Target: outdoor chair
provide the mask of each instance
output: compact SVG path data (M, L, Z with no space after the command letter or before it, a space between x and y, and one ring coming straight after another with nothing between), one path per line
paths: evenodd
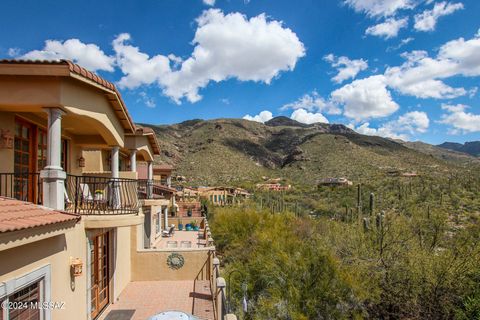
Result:
M175 226L173 225L172 224L168 231L166 230L162 231L162 236L165 237L169 237L173 236L175 230Z

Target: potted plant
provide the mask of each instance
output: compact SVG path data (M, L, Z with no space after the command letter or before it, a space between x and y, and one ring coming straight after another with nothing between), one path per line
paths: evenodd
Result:
M192 227L193 231L199 231L199 229L198 222L195 220L193 220L190 224Z
M182 219L180 219L178 225L178 230L181 230L179 231L183 230L183 226L184 227Z
M103 198L103 190L95 190L95 200L102 200Z
M187 231L191 231L193 229L191 225L192 224L186 224L185 228L186 230Z

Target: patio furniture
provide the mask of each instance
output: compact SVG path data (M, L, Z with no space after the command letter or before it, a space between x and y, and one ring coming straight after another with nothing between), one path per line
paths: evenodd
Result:
M165 311L150 317L146 320L199 320L198 318L192 315L179 311Z
M162 232L162 236L165 237L170 237L174 234L175 226L176 225L171 225L171 226L167 232L167 230L163 230Z

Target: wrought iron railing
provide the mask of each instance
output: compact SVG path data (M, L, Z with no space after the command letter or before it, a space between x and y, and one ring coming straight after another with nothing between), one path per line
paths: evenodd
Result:
M140 204L137 192L138 188L138 181L134 179L83 176L67 175L65 186L65 211L86 215L110 214L113 215L138 213Z
M156 180L138 179L138 195L140 199L164 198L169 194L171 194L172 189L163 184L161 180Z
M42 182L40 178L39 173L34 173L27 172L23 173L0 173L0 196L14 198L19 200L26 201L37 204L42 204Z

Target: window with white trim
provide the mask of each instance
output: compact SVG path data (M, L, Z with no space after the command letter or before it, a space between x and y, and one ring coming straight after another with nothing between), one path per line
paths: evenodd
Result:
M49 301L50 297L50 266L48 265L25 275L0 283L0 299L1 305L0 320L50 320L50 310L41 310L40 305L44 302Z

